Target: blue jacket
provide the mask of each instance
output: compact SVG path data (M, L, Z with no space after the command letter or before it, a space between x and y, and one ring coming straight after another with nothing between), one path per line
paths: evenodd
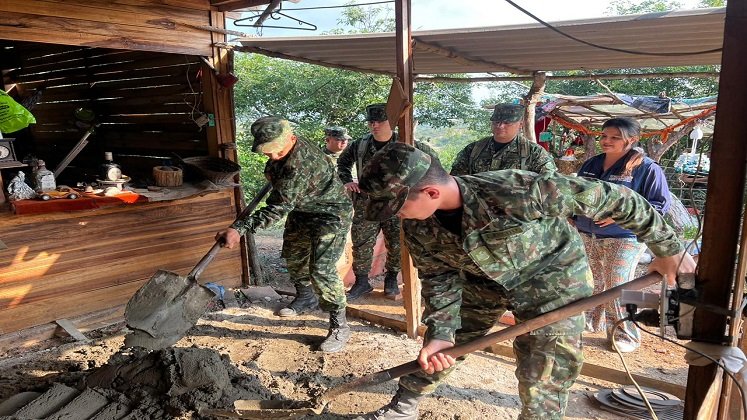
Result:
M612 183L626 186L644 197L663 216L668 210L671 204L671 196L663 170L657 163L648 157L644 157L643 162L632 171L632 175L627 177L619 175L623 172L625 165L633 152L632 151L617 161L607 171L603 170L605 154L599 154L586 161L579 170L578 176L603 180ZM636 238L632 232L615 224L603 228L597 226L592 219L580 216L575 218L576 227L581 233L592 234L599 238Z

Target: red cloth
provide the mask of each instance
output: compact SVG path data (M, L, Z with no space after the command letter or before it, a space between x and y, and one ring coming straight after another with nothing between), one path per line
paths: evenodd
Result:
M99 196L91 194L85 194L81 197L76 199L53 199L48 201L36 200L18 200L11 203L14 213L18 215L41 214L48 213L86 210L144 202L148 202L147 197L128 191L114 196Z

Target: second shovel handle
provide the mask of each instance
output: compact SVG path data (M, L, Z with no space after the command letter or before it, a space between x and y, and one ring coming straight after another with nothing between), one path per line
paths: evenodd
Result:
M220 250L223 244L222 240L217 240L213 245L208 252L197 264L188 275L189 279L196 281L204 270L215 257ZM249 215L269 192L272 188L271 184L267 183L263 187L247 205L238 216L235 221L240 220Z

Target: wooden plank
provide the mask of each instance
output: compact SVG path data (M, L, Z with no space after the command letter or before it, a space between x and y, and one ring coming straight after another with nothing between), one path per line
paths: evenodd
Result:
M0 351L6 351L11 348L23 348L38 344L43 341L55 338L55 333L57 329L57 324L53 323L47 323L38 326L0 335ZM86 332L122 321L124 315L125 305L119 305L71 318L69 319L78 326L81 332Z
M0 332L13 331L102 309L111 304L112 299L119 299L119 304L125 303L133 290L126 285L143 283L158 269L162 268L181 273L187 273L209 248L215 232L234 220L231 191L172 202L135 205L125 209L103 209L99 211L27 216L10 216L0 220L0 229L7 240L10 252L0 253L0 303ZM221 252L202 277L206 281L213 281L236 287L240 284L241 265L237 250ZM36 230L34 240L30 241L27 233L29 228ZM122 226L128 229L111 230L111 226ZM114 296L105 298L98 296L98 292ZM95 297L89 302L85 297L87 293ZM82 237L97 239L83 242Z
M78 330L72 322L64 318L55 320L55 323L63 329L66 333L77 341L82 342L87 342L90 340Z
M700 292L699 303L720 308L728 308L731 301L743 208L747 151L747 144L741 140L747 106L747 80L744 76L747 72L747 2L727 2L726 10L718 101L718 111L715 118L714 137L706 201L702 252L699 259L697 287ZM699 418L698 413L699 408L710 403L706 398L711 384L720 380L715 363L707 366L690 366L684 416L688 420ZM697 341L721 341L727 328L727 317L707 310L695 309L693 339ZM728 399L728 394L718 410L720 417L728 415L728 407L724 406Z
M191 37L189 32L184 32L165 29L156 29L145 32L139 27L116 24L107 24L76 19L45 17L24 13L4 12L0 11L0 25L4 28L2 37L12 40L39 42L121 49L165 52L206 56L210 54L209 34L206 38L202 31L198 31Z

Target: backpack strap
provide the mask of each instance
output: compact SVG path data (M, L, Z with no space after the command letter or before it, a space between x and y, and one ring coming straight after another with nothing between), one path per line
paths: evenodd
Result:
M356 164L357 164L356 168L357 174L361 174L362 169L364 165L363 163L363 159L368 148L370 143L370 136L364 136L360 141L358 145L357 152L357 160Z
M474 164L476 160L482 153L488 145L490 141L494 140L490 137L482 139L476 142L473 147L469 159L469 164L470 172L475 172Z

